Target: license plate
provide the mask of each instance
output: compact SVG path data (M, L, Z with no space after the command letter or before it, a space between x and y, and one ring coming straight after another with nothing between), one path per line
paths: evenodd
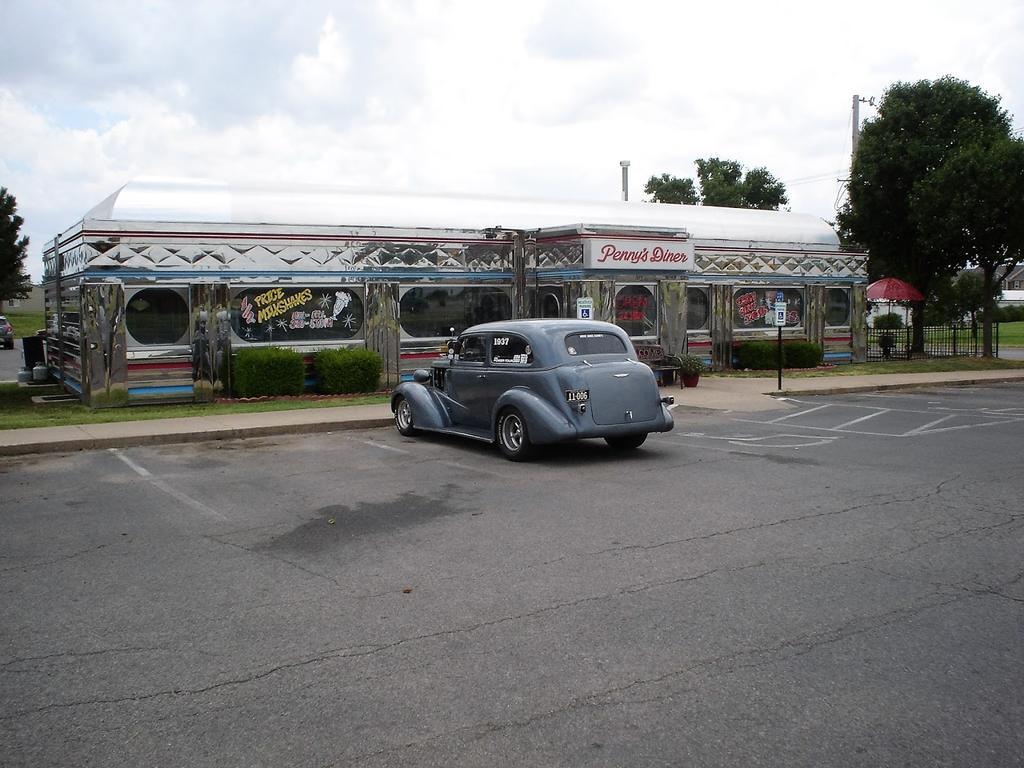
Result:
M566 400L571 403L589 401L589 390L585 389L580 390L566 390Z

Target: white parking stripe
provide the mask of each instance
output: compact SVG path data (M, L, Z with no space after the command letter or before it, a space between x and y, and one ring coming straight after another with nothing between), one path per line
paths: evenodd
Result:
M146 478L153 486L176 499L186 506L205 515L221 520L227 519L223 514L173 488L163 481L153 476L149 471L142 467L120 452L120 449L112 448L110 452L142 477Z
M786 415L763 423L767 423L771 424L798 417L804 415L826 408L831 407L832 403L823 405Z
M410 453L409 451L374 441L365 440L359 442L372 447L407 455Z
M916 428L904 433L904 437L921 433L936 425L955 418L955 415L948 415L939 419L938 419Z
M875 412L835 426L833 429L840 430L850 426L867 420L891 411L893 409L881 409Z

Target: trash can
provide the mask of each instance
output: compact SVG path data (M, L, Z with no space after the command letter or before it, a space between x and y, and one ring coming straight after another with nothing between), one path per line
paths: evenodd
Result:
M45 363L44 340L41 336L27 336L22 338L23 350L25 365L25 370L32 370L37 363Z

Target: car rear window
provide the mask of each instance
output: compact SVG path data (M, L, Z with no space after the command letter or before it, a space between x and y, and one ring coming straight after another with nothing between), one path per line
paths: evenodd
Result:
M611 333L595 332L569 334L565 338L565 343L568 354L573 356L601 354L627 354L627 349L621 338Z

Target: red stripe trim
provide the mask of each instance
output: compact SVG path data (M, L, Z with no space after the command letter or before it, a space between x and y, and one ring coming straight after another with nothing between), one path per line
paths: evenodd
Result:
M191 369L191 362L165 362L161 363L157 362L155 363L128 363L128 371L153 370L174 370Z
M511 242L497 239L446 237L416 237L396 236L388 237L364 235L341 235L306 233L275 233L213 232L202 230L187 232L171 230L166 231L156 230L86 230L74 237L144 237L178 239L185 238L199 240L205 238L238 239L260 241L289 240L303 240L333 242L385 242L408 243L429 243L500 244L511 245Z
M409 353L400 353L400 359L419 359L438 358L442 356L440 352L433 352Z

